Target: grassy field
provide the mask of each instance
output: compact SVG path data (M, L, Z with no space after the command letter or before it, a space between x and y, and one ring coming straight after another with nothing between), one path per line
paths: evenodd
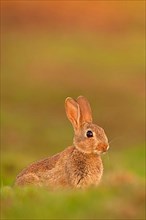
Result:
M1 49L2 53L1 82L2 87L1 104L1 126L2 130L1 137L1 219L87 219L138 220L145 219L145 171L144 120L145 113L144 108L144 76L145 64L144 46L145 42L143 29L130 28L124 32L93 32L76 30L72 32L59 30L53 31L39 29L29 30L5 29L2 33L2 42ZM19 189L13 187L16 175L28 164L59 152L72 143L73 130L65 115L64 106L64 101L67 96L76 97L82 94L89 99L93 112L94 121L105 129L110 142L109 152L103 156L104 168L104 175L99 187L89 189L84 191L76 190L53 191L44 189L30 188Z

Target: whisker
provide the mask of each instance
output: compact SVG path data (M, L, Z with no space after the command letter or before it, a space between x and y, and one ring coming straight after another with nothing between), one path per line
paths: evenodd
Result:
M121 136L117 136L119 137L116 137L110 140L109 143L109 144L112 143L117 140L123 137Z
M109 151L106 152L107 164L108 168L110 169L112 165L111 166L110 156L110 152L109 154L110 150L109 148ZM108 142L109 144L112 143L117 140L123 138L123 136L119 136L117 137L116 137L112 139Z
M109 152L107 152L107 158L109 170L111 168L110 157L109 156Z

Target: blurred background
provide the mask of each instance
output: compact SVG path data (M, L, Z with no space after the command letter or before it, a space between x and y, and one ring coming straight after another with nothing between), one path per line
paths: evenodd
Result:
M94 193L89 192L90 203L94 206L85 212L83 204L78 207L73 203L68 210L78 209L71 216L77 218L102 218L106 212L113 219L123 218L144 219L144 206L145 200L144 179L145 175L144 122L145 105L144 101L145 75L145 1L28 1L12 1L2 0L1 5L1 129L1 186L12 185L19 171L33 161L43 158L61 151L72 143L73 131L70 123L65 116L64 101L67 96L75 98L80 95L84 95L89 99L93 113L94 122L104 128L110 142L110 151L103 158L105 170L101 186L97 190L101 200L96 203L92 204ZM8 209L4 207L4 217L21 217L20 206L14 206L15 198ZM99 216L97 215L99 203L103 204ZM65 211L60 213L60 217L68 217ZM129 186L131 190L128 199L126 191ZM118 208L114 212L110 203L114 204ZM89 201L84 197L84 201L88 207ZM57 206L62 210L64 203ZM120 189L119 194L114 188ZM51 216L56 217L57 212ZM105 188L110 191L105 193ZM72 213L68 211L68 216ZM7 204L6 200L3 205Z

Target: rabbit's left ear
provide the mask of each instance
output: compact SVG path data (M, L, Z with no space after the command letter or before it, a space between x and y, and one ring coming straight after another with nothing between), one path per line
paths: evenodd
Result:
M77 99L77 102L79 105L81 113L81 121L82 123L86 122L88 123L92 123L92 113L90 105L88 101L85 97L81 96L80 95Z
M73 99L69 97L67 99L66 97L65 104L66 114L68 118L72 124L75 131L77 131L80 127L80 111L79 104Z

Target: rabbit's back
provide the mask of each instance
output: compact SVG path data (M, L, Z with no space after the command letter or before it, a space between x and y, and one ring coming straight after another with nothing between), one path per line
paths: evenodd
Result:
M73 149L73 147L68 147L68 148L64 150L64 151L53 156L33 163L23 170L20 173L16 178L15 186L16 185L26 185L31 184L40 186L57 185L64 185L68 183L66 183L65 170L64 172L65 168L64 167L68 157L72 151Z
M57 154L51 157L46 158L39 161L35 162L31 164L19 173L17 177L18 178L24 175L29 173L33 173L38 174L40 172L44 172L44 171L53 169L55 167L56 163L58 160L60 156L61 155Z

